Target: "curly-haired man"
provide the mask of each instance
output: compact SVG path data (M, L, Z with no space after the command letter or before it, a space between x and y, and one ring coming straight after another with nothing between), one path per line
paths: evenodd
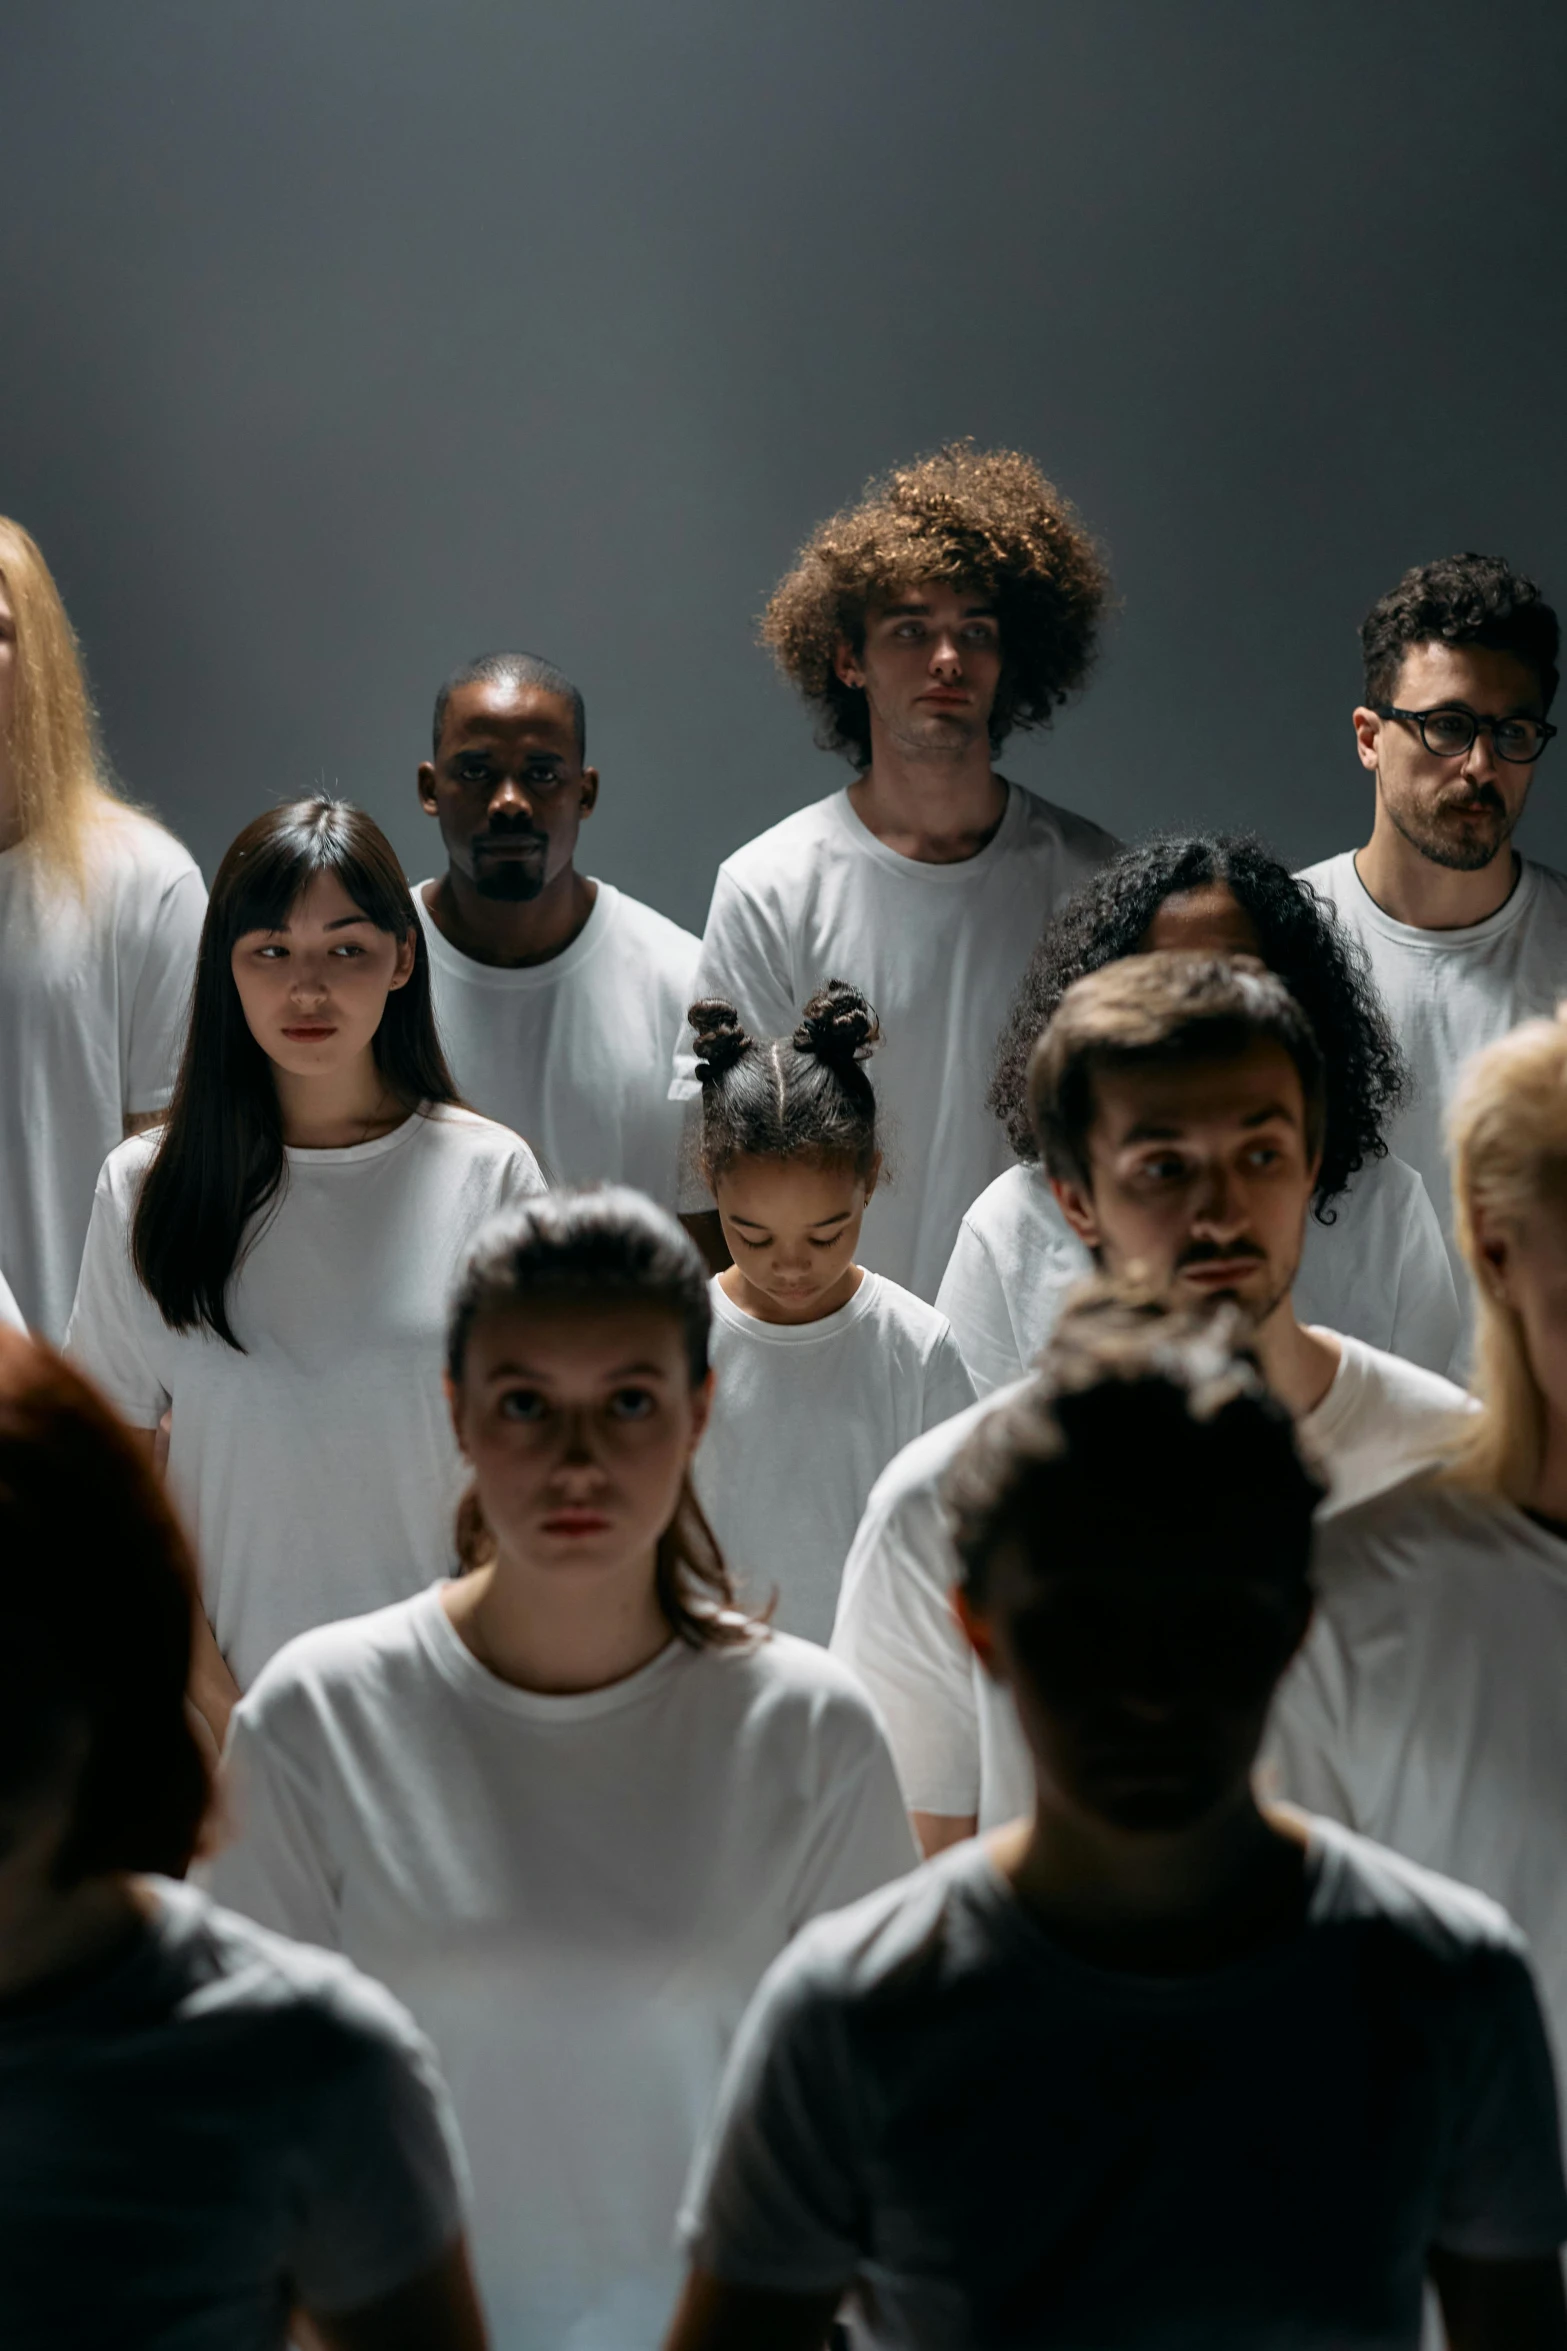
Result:
M1521 856L1510 846L1541 755L1554 731L1546 718L1558 681L1559 622L1536 585L1499 558L1467 553L1413 568L1371 609L1361 628L1366 694L1352 715L1361 763L1375 778L1375 819L1368 844L1307 868L1302 877L1334 904L1341 920L1363 942L1414 1080L1409 1104L1387 1130L1389 1147L1423 1175L1446 1236L1465 1313L1469 1290L1453 1238L1444 1138L1448 1094L1461 1063L1528 1016L1551 1009L1567 987L1567 877Z
M1089 671L1108 585L1101 557L1074 510L1026 456L956 445L892 472L814 533L766 609L762 637L819 718L821 742L852 760L855 780L742 847L719 870L694 993L729 997L756 1034L784 1034L798 1005L830 976L853 981L877 1007L885 1039L876 1080L898 1159L898 1182L873 1202L864 1227L863 1262L930 1299L939 1283L964 1209L1002 1168L1005 1147L984 1106L992 1044L1045 916L1116 844L1095 825L998 776L992 758L1012 730L1044 725ZM695 1094L690 1050L677 1057L674 1093ZM711 1247L708 1217L691 1221Z

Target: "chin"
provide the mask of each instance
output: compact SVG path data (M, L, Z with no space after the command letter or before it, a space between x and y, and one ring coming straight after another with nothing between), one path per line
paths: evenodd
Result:
M1084 1784L1077 1793L1082 1808L1115 1828L1129 1834L1173 1835L1194 1827L1217 1807L1225 1789L1206 1773L1145 1778L1110 1778L1100 1785Z
M519 903L531 901L542 892L545 880L543 866L523 866L511 860L491 866L481 862L474 871L473 882L476 893L484 898L505 902Z

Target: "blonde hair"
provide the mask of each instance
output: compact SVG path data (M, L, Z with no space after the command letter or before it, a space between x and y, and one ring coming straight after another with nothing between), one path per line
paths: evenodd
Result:
M1567 1190L1567 1004L1551 1017L1526 1022L1467 1063L1449 1114L1455 1230L1472 1279L1478 1314L1472 1382L1482 1410L1468 1421L1448 1474L1454 1482L1521 1502L1532 1492L1543 1462L1546 1427L1546 1403L1528 1357L1520 1317L1496 1287L1477 1236L1477 1211L1503 1227L1515 1227L1554 1185Z
M23 837L44 865L79 889L85 880L87 842L92 825L110 808L121 805L109 782L77 640L52 575L37 544L20 524L0 515L0 576L13 617L15 630L14 681L8 747Z

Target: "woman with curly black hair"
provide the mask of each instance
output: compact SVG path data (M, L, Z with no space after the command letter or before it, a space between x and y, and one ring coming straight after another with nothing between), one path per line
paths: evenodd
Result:
M1383 1132L1406 1090L1404 1063L1361 952L1320 899L1251 837L1220 834L1157 837L1128 850L1091 877L1047 926L1028 968L999 1046L990 1102L1019 1162L982 1192L966 1214L938 1296L982 1393L1020 1375L1048 1335L1065 1292L1089 1270L1089 1260L1056 1206L1029 1121L1024 1076L1030 1050L1072 982L1130 954L1164 948L1253 953L1281 977L1313 1023L1328 1071L1328 1107L1323 1162L1294 1291L1300 1319L1344 1332L1433 1370L1446 1371L1460 1336L1459 1308L1436 1215L1419 1175L1388 1151Z
M850 760L853 778L727 857L717 878L692 995L731 1002L751 1035L787 1036L801 1004L836 971L875 1003L885 1032L876 1084L893 1145L907 1143L897 1184L880 1187L864 1222L863 1263L929 1302L943 1273L965 1207L1005 1164L1004 1145L983 1111L983 1069L1044 917L1117 846L1096 824L997 774L993 763L1012 732L1043 728L1089 675L1108 586L1101 553L1069 503L1026 454L959 443L893 471L814 532L766 608L762 637L816 719L820 743ZM717 1218L707 1190L695 1181L681 1202L714 1263L723 1264ZM676 1057L676 1092L696 1103L695 1048L688 1031Z

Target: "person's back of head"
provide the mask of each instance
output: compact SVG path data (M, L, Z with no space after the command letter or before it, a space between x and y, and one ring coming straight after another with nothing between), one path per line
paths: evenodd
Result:
M1302 1458L1291 1420L1238 1347L1232 1319L1172 1312L1153 1297L1093 1284L1069 1303L1030 1383L976 1426L949 1472L943 1491L960 1567L959 1607L983 1661L1012 1685L1035 1761L1065 1803L1122 1828L1180 1829L1244 1789L1274 1688L1309 1622L1312 1520L1324 1488Z
M45 866L79 888L84 878L89 830L95 817L117 803L109 779L79 645L51 571L32 537L18 522L0 515L0 607L8 608L8 658L0 667L0 847L12 836L29 842Z
M185 1698L197 1601L195 1570L184 1538L148 1461L102 1400L66 1362L34 1340L0 1329L0 1673L0 1810L9 1825L54 1811L63 1825L48 1868L60 1888L94 1875L147 1871L182 1875L195 1849L209 1796L207 1767L188 1720Z

